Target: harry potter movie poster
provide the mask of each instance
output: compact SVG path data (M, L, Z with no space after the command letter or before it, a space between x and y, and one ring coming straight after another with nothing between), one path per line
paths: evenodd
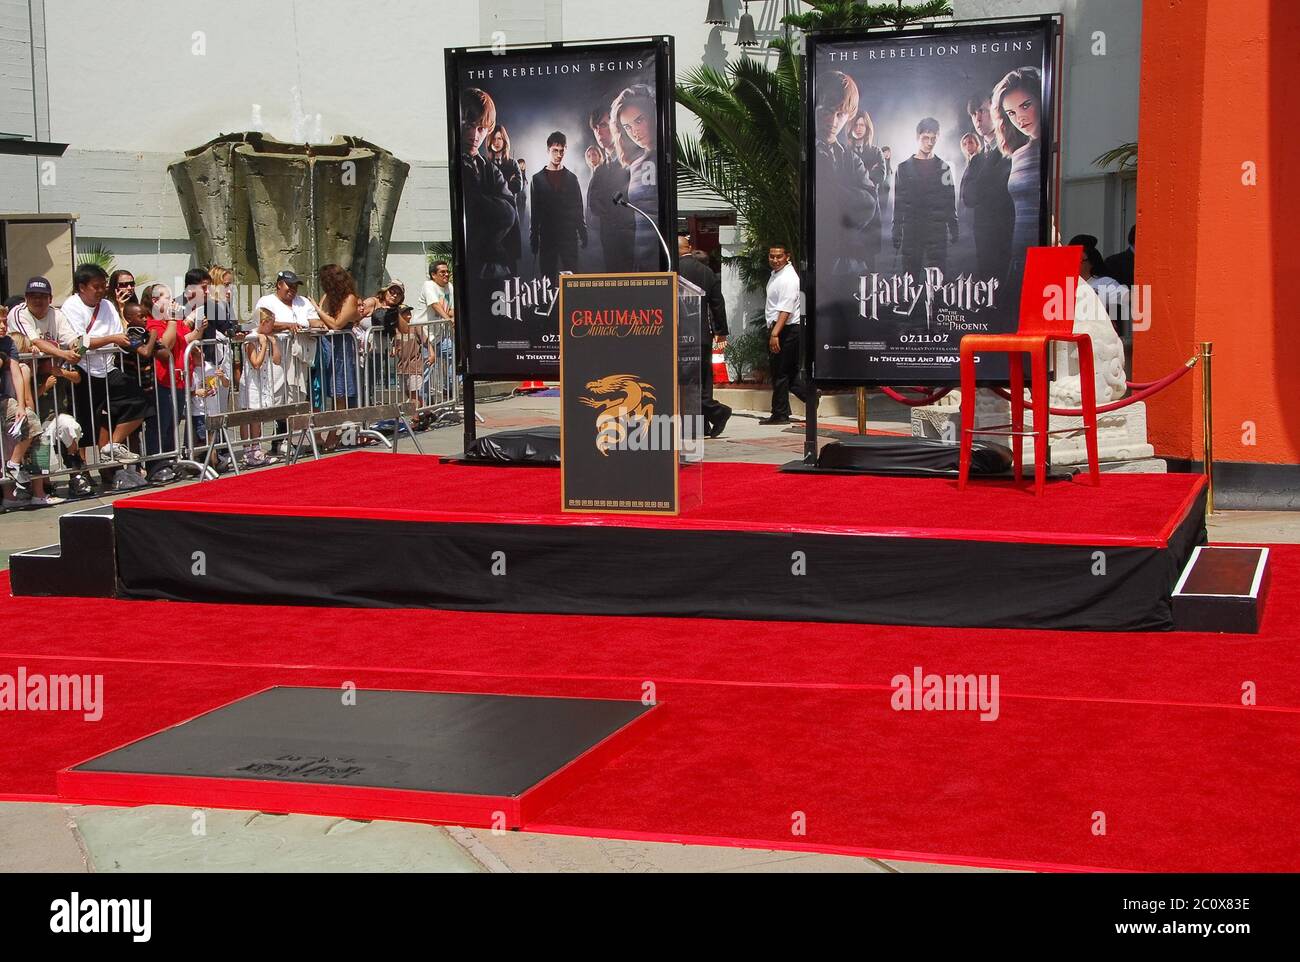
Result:
M558 377L558 279L561 275L667 270L661 244L651 225L627 204L644 211L668 238L675 219L672 167L673 111L670 38L616 44L447 52L453 230L458 262L458 323L463 355L474 375Z
M855 38L811 38L809 48L813 77L808 116L809 156L813 158L809 195L810 235L813 241L814 370L818 383L945 385L959 381L959 343L965 333L1010 333L1016 329L1025 250L1047 242L1051 211L1050 168L1054 138L1053 20L950 28L922 33L862 35ZM1006 379L1005 357L992 355L979 366L981 381Z

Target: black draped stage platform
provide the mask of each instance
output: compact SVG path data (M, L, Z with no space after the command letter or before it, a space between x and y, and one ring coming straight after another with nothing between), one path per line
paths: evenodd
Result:
M1171 593L1193 547L1205 541L1203 478L1190 475L1107 475L1099 489L1074 480L1052 483L1042 499L1002 481L979 481L960 493L951 479L782 474L772 465L709 463L696 467L704 504L674 518L560 513L558 473L445 464L419 455L355 454L118 500L112 524L119 597L224 602L442 608L497 611L835 621L887 624L1114 630L1171 629ZM14 558L14 593L71 593L44 589L35 562ZM85 565L65 555L59 563Z

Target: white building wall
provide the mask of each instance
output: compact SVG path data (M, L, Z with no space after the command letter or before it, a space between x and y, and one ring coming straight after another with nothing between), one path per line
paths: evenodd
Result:
M1123 211L1122 177L1098 169L1092 162L1098 155L1122 143L1137 141L1141 44L1141 0L951 0L955 15L963 19L1062 13L1065 40L1063 71L1062 184L1059 228L1063 241L1080 232L1098 235L1105 254L1120 250L1134 214Z
M412 166L396 222L388 269L409 284L423 277L423 245L449 237L444 47L673 34L679 78L702 62L718 68L739 52L733 41L741 0L725 0L733 25L719 28L703 24L707 0L660 0L637 4L595 0L232 0L217 4L202 0L0 0L0 129L69 142L69 152L43 171L34 158L0 158L0 207L12 210L70 211L81 214L79 236L85 242L102 241L144 276L169 277L188 266L189 241L166 165L218 134L257 128L285 140L324 140L345 132L384 146ZM1066 19L1063 233L1094 232L1112 249L1127 226L1119 220L1119 187L1090 165L1092 157L1121 142L1136 139L1140 0L952 0L958 17L1015 16L1061 11ZM782 3L752 5L761 37L778 35ZM678 108L679 130L695 130L692 115ZM1105 34L1106 56L1092 52L1097 30Z

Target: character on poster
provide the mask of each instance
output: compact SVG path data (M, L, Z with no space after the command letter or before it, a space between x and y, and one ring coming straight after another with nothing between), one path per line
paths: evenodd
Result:
M882 230L887 226L892 232L893 214L893 189L895 174L892 157L892 148L887 145L880 147L883 165L882 178L878 191L880 202L880 215Z
M977 272L980 277L1006 278L1011 258L1013 228L1015 219L1015 206L1007 187L1012 161L1001 152L992 114L991 96L976 93L967 102L967 111L980 142L977 151L968 157L968 165L961 182L961 199L964 206L972 209L974 216L974 239L976 247Z
M946 275L949 239L955 243L960 235L956 213L954 178L950 166L934 152L940 133L940 123L933 117L925 117L916 125L917 149L911 157L899 164L896 179L895 214L892 233L894 248L902 252L904 270L919 279L926 268L937 268Z
M506 127L498 123L488 139L488 158L499 168L514 199L517 216L516 222L507 234L503 242L509 273L513 275L518 273L518 263L522 250L521 224L525 193L525 184L519 163L512 158L509 135Z
M594 148L600 155L599 163L594 167L589 185L587 206L589 227L597 231L602 262L597 272L612 273L630 271L634 266L635 223L637 216L630 208L615 204L612 199L619 193L627 195L629 191L629 170L621 163L616 147L616 136L611 124L609 102L604 102L591 111L589 122L595 142Z
M1033 67L1026 66L1010 71L995 87L991 98L996 116L996 136L1001 153L1011 161L1007 187L1014 205L1014 226L1012 245L1017 270L1023 266L1025 248L1038 244L1040 235L1041 157L1041 108L1042 86L1041 72Z
M858 154L840 143L838 136L848 121L857 111L859 99L857 84L845 74L835 71L828 74L819 88L816 110L817 142L818 211L819 239L824 249L833 252L830 268L832 274L860 274L866 269L867 229L879 211L876 190Z
M869 113L860 109L848 126L848 144L850 151L859 157L875 190L877 201L876 213L868 223L865 230L866 244L864 251L865 271L876 270L876 263L882 244L882 227L888 187L887 182L887 164L883 151L874 144L874 124Z
M567 147L567 136L558 130L551 133L547 140L549 163L533 176L531 186L531 250L538 255L539 275L550 279L557 290L559 272L579 272L578 246L586 247L588 241L581 190L576 176L563 165Z
M629 183L627 200L654 221L658 221L658 156L656 148L657 112L654 92L648 85L638 84L623 90L611 105L611 119L614 127L616 152L621 163L627 168ZM638 216L634 226L634 270L657 270L660 266L661 241L651 226Z
M506 248L507 237L517 225L518 216L514 198L499 167L488 159L481 150L488 135L496 126L496 106L490 95L482 89L470 87L462 92L460 100L461 143L461 176L465 214L467 258L476 278L486 280L502 279L511 276L511 260Z

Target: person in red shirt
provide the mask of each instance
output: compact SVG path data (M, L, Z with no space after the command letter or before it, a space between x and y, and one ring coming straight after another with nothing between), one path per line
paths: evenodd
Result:
M158 353L156 362L158 426L156 436L148 440L152 452L171 452L175 446L178 422L183 426L187 414L189 377L193 369L201 363L201 350L189 346L204 337L207 320L201 305L184 317L179 316L183 308L174 299L170 288L163 284L154 284L145 289L141 303L147 315L146 329L157 334L158 344L164 349ZM151 478L156 481L174 480L164 475L172 473L165 458L152 465Z

